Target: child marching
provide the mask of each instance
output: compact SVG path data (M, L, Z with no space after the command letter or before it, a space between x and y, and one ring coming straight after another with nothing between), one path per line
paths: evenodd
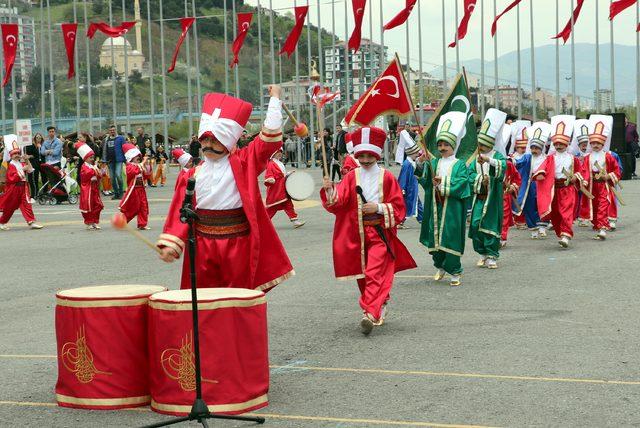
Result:
M78 154L83 160L80 173L81 192L80 193L79 208L82 214L87 230L98 230L102 228L99 226L100 220L100 214L104 207L100 194L99 182L101 175L99 168L95 164L95 154L91 148L85 143L77 143L75 146Z
M287 173L285 165L281 161L283 154L282 148L279 148L272 156L268 163L265 175L264 183L267 188L265 205L270 219L279 211L284 211L296 229L302 227L306 222L300 221L294 207L293 203L286 190L286 178L295 171Z
M346 148L347 152L342 162L341 173L343 178L347 173L356 168L360 167L359 161L354 157L353 152L354 151L352 139L352 133L346 133L345 136Z
M507 244L509 229L515 225L514 214L514 199L517 203L517 196L521 183L521 177L515 166L515 162L511 157L507 157L507 147L511 140L514 124L505 124L502 130L496 139L495 150L505 157L506 161L506 168L503 186L503 218L502 225L500 247L504 248Z
M142 155L138 148L132 144L126 143L123 147L124 154L127 161L126 168L127 190L122 199L119 206L120 211L124 214L128 223L137 215L137 228L141 230L149 230L148 223L149 210L145 187L145 181L149 179L151 172L146 168L147 158L141 161Z
M396 226L405 218L405 207L401 190L396 179L391 172L378 166L386 138L386 134L382 129L374 127L364 127L352 132L352 141L354 145L354 153L361 166L347 174L339 184L334 184L326 176L320 194L324 208L336 216L333 239L333 255L335 276L339 279L356 279L361 293L359 301L363 314L360 324L363 334L369 334L374 327L382 325L385 321L386 309L394 279L394 273L416 267L415 261L397 236Z
M405 203L406 211L406 217L397 228L403 229L407 227L405 224L407 218L416 217L418 222L421 223L423 215L423 205L420 199L418 189L418 181L415 174L416 160L420 154L420 147L414 142L412 145L405 147L404 151L407 158L403 161L401 170L398 179L401 188Z
M511 124L512 129L511 144L509 150L509 155L517 169L517 161L519 160L525 155L528 143L527 129L531 126L531 122L527 120L517 120ZM517 200L520 190L521 182L514 202L513 218L516 228L523 230L527 230L527 226L525 218L521 211L520 207ZM518 170L518 175L522 178Z

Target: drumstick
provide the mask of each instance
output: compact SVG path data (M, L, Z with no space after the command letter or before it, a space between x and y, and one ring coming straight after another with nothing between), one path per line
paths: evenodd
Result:
M162 252L156 245L143 235L139 231L132 228L128 225L126 218L123 213L117 213L112 216L111 223L112 227L119 230L125 230L141 241L150 248L157 252L158 254L162 254Z

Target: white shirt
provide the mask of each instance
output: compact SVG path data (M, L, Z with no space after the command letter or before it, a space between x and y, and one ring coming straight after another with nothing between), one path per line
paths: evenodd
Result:
M544 154L536 155L532 154L531 157L531 169L530 173L532 174L536 172L539 167L541 166L544 161L546 157Z
M15 167L17 171L19 176L21 177L22 181L25 181L25 177L26 177L22 163L18 160L19 161L13 160L11 160L10 163L11 164Z
M598 164L602 169L605 169L606 157L606 156L605 152L601 150L601 151L597 152L595 151L591 152L590 157L589 164L590 162L591 171L595 172L599 172L598 168L595 165L596 160Z
M197 201L196 208L211 210L223 210L241 208L243 205L230 164L228 155L216 161L204 157L204 162L196 173L196 185L195 190L197 197Z
M515 152L512 154L512 158L517 161L517 160L521 159L524 155L523 153Z
M493 158L495 151L493 150L489 152L483 154L490 158L490 162L480 163L481 162L476 162L476 170L479 174L488 175L489 175L490 171L490 166L494 166L494 168L497 164L497 161Z
M286 176L286 170L285 166L280 160L276 159L272 159L279 168L284 176L285 174Z
M437 168L436 175L444 178L451 175L452 169L453 164L457 161L457 158L453 155L446 158L441 158L437 164Z
M562 153L558 152L555 153L555 179L564 179L568 178L563 174L563 168L568 172L572 172L574 159L572 155L566 151Z
M373 164L368 170L364 168L360 168L360 185L363 191L363 194L367 202L379 203L380 198L380 194L379 190L380 182L380 174L382 171L380 167L376 164Z

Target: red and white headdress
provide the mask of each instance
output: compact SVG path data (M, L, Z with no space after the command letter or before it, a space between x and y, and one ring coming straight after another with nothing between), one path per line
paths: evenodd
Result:
M349 154L352 154L354 150L352 139L352 133L348 132L345 135L345 137L346 149Z
M182 168L185 168L188 163L192 158L192 156L191 155L180 148L175 148L177 149L172 150L172 157L180 164Z
M351 133L355 156L362 153L369 153L375 156L378 160L381 158L382 152L386 138L386 132L379 128L366 126L368 127L362 127Z
M572 115L556 115L551 118L552 134L550 138L553 144L563 144L567 146L570 144L572 137L574 129L574 125L576 118Z
M235 148L237 142L241 136L245 126L249 119L253 108L251 104L240 99L219 93L210 93L205 95L203 102L203 111L201 116L198 134L198 138L213 137L221 143L230 151Z
M13 156L15 154L21 154L21 150L19 145L18 144L18 139L17 135L14 134L4 135L5 150L9 151L8 152L9 157Z
M599 143L603 145L603 151L610 151L612 129L613 125L613 117L609 115L602 115L594 114L589 117L588 130L589 135L588 137L590 143ZM587 151L591 151L589 146Z
M95 155L94 151L85 143L79 142L74 145L74 146L79 156L85 161L86 161L88 157Z
M141 153L138 148L134 145L129 143L125 143L122 147L125 157L128 162L130 162L137 156L141 156Z

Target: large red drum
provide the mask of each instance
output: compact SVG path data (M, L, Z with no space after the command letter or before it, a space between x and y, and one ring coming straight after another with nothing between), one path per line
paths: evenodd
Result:
M198 292L201 363L203 398L213 413L237 414L261 408L268 404L269 372L266 303L264 293L250 289L200 288ZM149 300L149 333L152 410L163 414L184 415L189 413L195 398L195 374L192 319L190 290L176 290L155 294Z
M148 405L150 401L147 332L148 300L150 295L168 289L162 286L144 285L115 285L78 288L58 292L56 296L56 328L58 367L58 379L55 390L58 404L64 407L92 409L117 409Z

